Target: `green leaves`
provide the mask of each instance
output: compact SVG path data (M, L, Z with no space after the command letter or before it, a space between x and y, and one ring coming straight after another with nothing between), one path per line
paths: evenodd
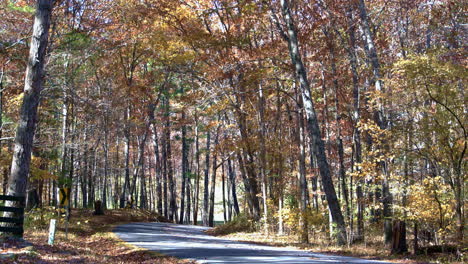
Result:
M35 8L24 4L20 5L21 4L13 3L15 2L10 0L8 3L7 8L12 11L17 11L26 13L30 14L34 14L35 12Z
M75 51L77 50L81 50L87 48L92 42L92 41L89 35L83 32L76 31L72 31L64 35L60 42L59 49L67 49Z

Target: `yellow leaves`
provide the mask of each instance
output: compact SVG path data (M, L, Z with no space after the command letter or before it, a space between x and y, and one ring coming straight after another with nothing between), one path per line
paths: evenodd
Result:
M20 94L8 100L8 108L13 108L18 109L23 101L24 93L20 93Z
M360 120L357 125L360 130L368 132L372 137L372 140L377 143L384 141L388 138L390 132L386 129L381 129L373 120L367 119L365 120Z
M301 211L299 208L293 208L287 207L282 209L279 213L282 216L285 226L298 233L300 227L299 224L300 223ZM309 226L318 227L326 223L326 217L322 213L312 209L308 208L305 213L305 218L309 225ZM279 215L277 214L274 216L276 217Z
M0 167L5 168L5 167L8 168L10 166L12 157L11 153L8 152L7 148L3 148L0 154Z
M229 107L230 103L229 99L226 98L213 104L206 109L205 112L206 113L210 115L213 115L220 112Z
M30 169L31 179L39 179L43 180L48 179L54 179L54 180L58 179L58 177L47 170L43 170L35 167L31 167Z
M405 209L410 219L422 221L434 224L435 225L441 227L449 223L448 219L450 219L455 211L452 197L450 194L450 186L444 182L443 178L439 176L433 177L427 176L420 182L418 182L410 186L408 191L409 195L408 200L408 204Z
M379 174L377 164L375 161L371 160L372 161L364 161L360 163L356 163L355 166L355 171L349 174L353 177L357 179L366 179L368 180L374 177Z

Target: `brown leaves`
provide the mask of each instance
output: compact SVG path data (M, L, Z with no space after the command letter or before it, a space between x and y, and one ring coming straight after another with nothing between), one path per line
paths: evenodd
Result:
M65 237L63 224L59 225L59 229L56 239L56 244L52 246L47 245L47 230L34 231L26 228L25 239L33 244L33 248L31 252L16 250L18 254L12 258L6 259L0 259L0 263L100 263L104 264L111 263L160 263L165 264L188 263L187 261L181 260L171 257L161 256L141 248L137 248L129 245L121 241L111 232L113 227L118 223L146 221L158 221L158 215L144 211L122 209L120 210L106 211L106 215L100 216L92 216L91 210L73 210L69 230L68 241ZM10 249L16 245L8 244ZM4 246L3 250L7 250Z

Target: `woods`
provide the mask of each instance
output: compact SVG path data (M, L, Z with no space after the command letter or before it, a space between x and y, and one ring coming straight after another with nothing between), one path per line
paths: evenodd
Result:
M0 2L0 109L1 113L0 166L4 194L27 196L27 208L44 208L57 205L57 188L70 187L72 208L91 208L99 200L103 209L136 208L151 210L175 223L211 226L245 218L266 235L294 235L300 243L314 243L320 238L343 246L366 242L377 238L381 245L396 254L434 245L466 245L466 197L467 105L465 88L467 81L466 43L467 39L466 4L455 0L344 1L340 0L296 1L225 0L146 1L67 0L7 1Z

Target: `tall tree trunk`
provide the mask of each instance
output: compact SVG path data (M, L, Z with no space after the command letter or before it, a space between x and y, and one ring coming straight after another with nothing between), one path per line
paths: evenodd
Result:
M223 214L224 222L225 224L228 220L227 212L228 213L226 205L226 185L225 168L225 163L223 162L221 166L222 170L222 174L221 172L222 178L222 196L223 210ZM229 206L229 199L228 201L228 208Z
M155 123L153 123L153 135L152 133L153 139L154 148L155 164L156 184L157 210L158 214L162 215L163 213L163 199L161 179L162 175L161 162L159 152L159 146L158 139L157 128Z
M188 224L190 223L191 215L191 192L192 194L191 188L192 184L191 183L191 177L188 176L191 175L191 170L189 167L189 162L187 158L186 165L186 192L187 196L186 207L186 212L184 220L184 224ZM187 152L189 152L189 146L187 146ZM188 153L187 156L188 158Z
M34 22L28 62L26 72L24 90L24 95L20 112L20 116L16 133L14 150L11 168L11 173L8 182L8 186L7 195L20 196L25 196L28 176L30 170L31 154L35 129L37 121L37 113L44 77L44 69L51 17L54 1L50 0L38 0L36 3L36 12ZM23 217L22 215L12 212L5 212L3 217ZM6 201L5 205L15 207L22 205L15 201ZM11 226L11 224L4 224L4 226Z
M103 209L107 209L107 195L108 175L108 171L109 163L108 165L109 155L109 151L108 132L109 128L108 127L108 114L106 110L106 112L104 124L104 182L102 190L102 205Z
M2 68L0 74L0 138L4 137L3 136L3 116L4 108L3 99L5 72L5 68L7 63L6 63L2 65ZM3 194L6 194L7 190L8 178L8 173L6 172L6 168L4 168L3 171L3 180L2 184ZM2 141L0 141L0 156L2 152ZM41 200L41 196L39 199ZM42 181L44 180L39 180Z
M142 172L144 175L144 168L143 170L144 164L144 157L145 159L144 151L147 137L148 133L148 128L146 125L144 135L140 139L137 145L138 145L138 155L137 162L136 166L134 170L133 177L130 189L130 195L133 199L133 197L137 197L137 195L134 195L136 191L137 185L136 183L139 176L141 178Z
M140 174L140 208L143 209L148 209L148 197L146 184L145 169L145 164L143 161Z
M187 133L187 128L185 124L182 127L182 168L181 172L182 174L181 194L180 215L179 222L181 225L184 221L185 199L186 195L188 200L191 192L186 192L188 176L188 154ZM185 109L182 113L182 122L185 122Z
M339 87L337 71L336 66L336 59L335 48L332 40L333 35L330 34L326 28L324 28L324 33L327 38L328 46L329 46L330 58L331 72L333 80L334 96L335 111L336 133L336 141L337 147L339 168L338 172L341 183L342 196L346 206L346 215L348 219L350 216L350 209L348 192L346 180L346 170L344 164L344 150L342 137L341 130L341 114L339 110Z
M246 199L245 200L247 203L249 209L248 213L251 218L253 214L254 203L254 199L252 197L252 193L251 186L248 179L244 162L243 153L237 152L237 157L239 165L239 169L244 184L245 192ZM246 211L244 208L244 212Z
M162 145L162 155L163 183L163 198L164 204L163 209L164 215L167 219L169 214L168 209L168 180L168 167L167 150L166 129L164 123L164 126L163 133L161 137Z
M89 194L88 201L88 207L91 208L94 206L94 202L96 198L95 186L97 186L97 160L98 162L97 155L97 151L94 147L92 158L93 160L91 166L91 168L88 172L88 196Z
M125 159L125 170L124 183L122 188L122 192L120 198L120 208L124 208L126 206L125 203L127 199L127 194L129 193L130 179L130 125L129 127L130 110L128 106L125 111L125 125L124 129L125 143L124 151Z
M236 190L236 179L235 170L233 167L233 165L231 159L228 159L227 163L228 165L229 176L231 191L232 198L232 202L236 215L239 215L240 213Z
M254 158L254 152L251 142L247 120L247 115L241 108L247 103L246 92L243 84L238 84L239 90L236 94L237 105L236 107L237 121L241 138L244 142L241 153L242 157L239 159L241 170L244 174L241 175L247 177L243 178L245 187L249 194L247 195L249 208L251 212L250 216L256 221L260 219L260 206L258 196L258 185L256 171L256 164ZM238 76L242 80L242 74Z
M299 80L305 110L307 118L309 135L313 142L315 154L319 168L323 186L326 196L332 219L337 228L337 239L339 244L345 244L347 240L346 237L346 229L343 216L341 210L336 194L331 176L330 169L325 153L325 149L318 122L317 117L311 95L311 92L306 70L301 57L298 44L297 34L288 0L281 0L281 2L283 17L287 27L288 37L288 44L291 60L295 68L296 76Z
M87 143L88 135L86 126L85 125L84 132L84 136L83 141L85 142L81 162L81 166L82 171L80 179L81 190L82 198L82 207L85 208L87 207L88 200L87 202L88 194L87 186L88 156L88 148Z
M204 183L204 191L203 210L202 221L204 226L208 226L209 224L209 173L210 165L209 167L210 157L210 144L211 134L208 128L207 132L205 162Z
M309 239L308 235L309 231L307 218L308 204L308 196L306 175L305 150L305 129L303 107L302 103L298 104L297 119L297 125L298 131L297 142L299 146L299 179L300 199L301 197L300 204L301 215L300 220L300 229L301 236L300 243L309 243Z
M375 90L378 92L383 92L383 86L381 78L381 74L380 63L375 45L374 37L370 28L370 22L364 0L359 0L358 6L361 22L368 58L369 58L373 73L373 82L375 85ZM384 229L384 240L387 245L391 243L392 235L392 220L391 209L392 199L389 188L388 181L388 170L386 161L380 161L379 165L384 176L382 184L382 199L383 207ZM374 114L374 118L378 126L382 129L387 129L387 118L380 98L378 102L377 110Z
M62 143L61 150L61 177L65 177L67 173L67 161L68 149L66 143L67 145L68 127L68 101L66 93L64 88L62 93L63 95L62 116L62 132L61 145Z
M176 192L176 183L173 174L172 152L171 143L171 132L170 109L170 100L167 96L164 101L165 101L165 115L164 113L165 121L165 140L167 151L166 149L167 161L166 159L167 165L167 178L169 185L169 215L168 219L172 222L177 221L177 215Z
M267 193L267 178L266 173L267 169L266 158L266 153L265 138L266 134L265 107L265 101L263 88L261 84L259 84L259 119L260 131L259 135L260 143L260 174L262 182L263 211L264 225L264 232L268 237L269 233L268 218Z
M215 150L213 156L213 165L211 179L210 191L209 204L209 221L208 223L210 227L214 227L214 209L215 203L214 205L215 198L215 194L216 180L218 164L217 163L217 152L216 150L218 146L219 140L219 136L220 124L217 128L215 137L214 148Z
M360 164L362 161L362 156L361 135L358 123L360 120L360 98L359 77L357 69L358 65L356 51L355 25L351 7L346 8L346 14L348 22L348 28L349 42L348 55L352 75L353 93L353 132L354 162L358 164L355 168L356 170L360 171ZM363 190L364 180L360 178L357 183L356 191L357 205L357 233L355 239L360 240L364 239L364 201Z
M198 222L198 217L199 199L200 179L200 161L199 140L198 118L196 115L195 117L195 146L196 170L195 189L194 202L193 219L193 223L195 226Z
M70 159L69 176L68 174L70 185L70 194L68 206L69 213L69 217L71 215L72 199L73 198L71 198L74 193L75 197L75 201L74 205L75 209L77 206L76 195L77 190L76 188L74 192L73 190L73 181L75 170L75 148L73 147L71 148L70 149ZM71 141L71 145L73 146L75 145L76 135L76 118L74 115L74 106L75 105L71 104L71 109L72 119L71 130L70 132L72 136ZM78 182L76 182L74 186L78 186ZM43 191L41 190L40 190L40 194ZM43 187L41 185L40 189Z

